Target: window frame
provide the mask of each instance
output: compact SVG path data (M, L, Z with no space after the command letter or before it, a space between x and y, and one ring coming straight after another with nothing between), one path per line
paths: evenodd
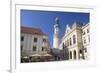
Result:
M33 46L32 51L37 51L37 47L35 46Z
M38 40L38 39L39 38L34 37L34 40L33 40L36 44Z

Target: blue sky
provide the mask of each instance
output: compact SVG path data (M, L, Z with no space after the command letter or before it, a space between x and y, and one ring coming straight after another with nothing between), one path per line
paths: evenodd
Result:
M88 23L89 21L89 16L90 14L89 13L85 13L71 12L60 12L56 11L58 12L54 11L41 11L37 10L39 11L35 10L21 10L21 26L31 27L35 28L39 28L45 33L48 35L50 44L52 48L53 42L53 32L54 28L53 30L55 22L55 18L58 17L59 18L60 28L60 39L64 34L66 25L68 24L70 26L76 21L78 21L84 24Z

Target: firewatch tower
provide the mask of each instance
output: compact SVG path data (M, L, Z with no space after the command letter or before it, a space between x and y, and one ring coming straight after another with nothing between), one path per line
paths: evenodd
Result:
M54 26L54 30L53 41L53 48L59 48L60 39L59 35L60 29L59 20L60 19L56 17Z

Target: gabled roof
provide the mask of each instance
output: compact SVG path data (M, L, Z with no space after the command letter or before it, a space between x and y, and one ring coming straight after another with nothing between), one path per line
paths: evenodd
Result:
M21 33L29 34L36 35L43 35L47 36L48 35L44 34L42 30L38 28L34 28L21 26Z

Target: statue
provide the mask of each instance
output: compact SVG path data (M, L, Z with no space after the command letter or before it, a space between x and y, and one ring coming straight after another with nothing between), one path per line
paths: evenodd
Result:
M66 28L65 34L67 34L71 29L68 25L67 23Z

